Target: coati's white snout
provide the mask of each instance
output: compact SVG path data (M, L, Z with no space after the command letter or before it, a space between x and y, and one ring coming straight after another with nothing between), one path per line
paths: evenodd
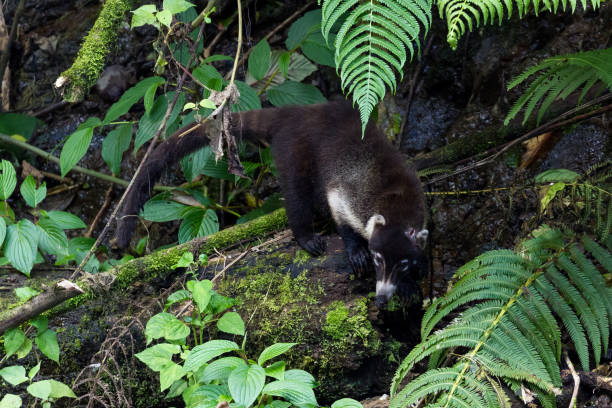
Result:
M396 289L396 285L387 280L381 281L380 280L376 282L376 297L383 297L387 300L389 300L395 291Z

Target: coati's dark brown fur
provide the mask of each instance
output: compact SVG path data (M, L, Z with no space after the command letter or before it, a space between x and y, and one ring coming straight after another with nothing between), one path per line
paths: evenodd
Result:
M419 242L426 238L424 193L416 172L405 164L405 160L388 142L374 124L368 124L363 139L359 114L347 101L315 105L274 108L232 114L232 132L236 137L258 142L270 142L279 177L290 227L298 243L312 255L321 255L325 249L324 241L313 232L313 210L318 209L331 214L344 241L349 260L355 271L362 272L367 269L368 259L372 256L376 268L378 300L387 300L397 287L402 288L402 279L412 279L423 270L424 259ZM154 183L160 178L162 171L177 162L183 157L207 145L208 139L202 127L185 134L186 130L195 125L190 125L178 131L154 151L136 180L126 202L118 227L116 241L119 247L127 247L136 222L135 216L149 197Z

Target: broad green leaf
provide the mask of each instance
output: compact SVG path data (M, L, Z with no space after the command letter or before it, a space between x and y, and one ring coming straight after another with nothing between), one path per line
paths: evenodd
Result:
M203 237L219 231L219 224L216 212L210 209L205 210L203 209L194 207L189 209L184 213L183 220L179 228L178 238L180 243L184 243L198 237Z
M216 109L217 106L211 100L207 99L202 99L201 101L200 99L199 105L200 107L210 109Z
M258 364L263 365L267 361L276 357L286 352L298 343L276 343L263 350L258 359Z
M555 197L557 193L564 190L566 186L566 184L562 182L557 182L551 186L547 188L545 195L542 197L540 202L541 206L541 211L545 211L548 205Z
M179 290L173 293L167 298L165 306L165 310L170 306L176 303L179 303L191 299L191 293L187 290L182 289L184 290Z
M189 8L195 6L191 2L184 0L163 0L163 9L170 11L172 15L176 14L181 13Z
M3 216L2 218L0 215L0 248L1 248L5 238L6 234L6 223ZM2 205L1 203L0 206Z
M64 230L67 229L80 229L88 227L79 217L70 213L62 211L48 211L46 214L47 217L60 228Z
M278 60L278 64L280 71L285 79L287 79L288 78L289 66L291 58L291 54L289 52L285 52L280 55Z
M146 325L145 334L148 344L154 339L164 338L169 341L173 341L185 339L190 333L189 327L187 326L173 315L168 313L163 312L157 314L150 318Z
M201 64L206 64L212 62L224 60L225 61L233 61L233 58L229 56L223 55L217 54L219 55L213 55L202 60Z
M48 380L51 385L51 389L50 398L57 399L65 397L76 398L76 396L72 390L66 385L58 381L52 379Z
M265 368L266 375L270 377L274 378L278 380L284 380L284 376L286 364L285 361L281 360L274 363L266 367Z
M28 372L28 376L29 380L32 380L38 373L40 369L41 365L41 361L39 361L36 366L32 367Z
M29 338L25 338L25 339L21 346L17 351L17 358L19 359L23 358L29 354L32 348L33 343L32 342Z
M35 339L36 344L42 353L50 359L54 361L59 364L59 347L56 334L53 330L48 329L38 334Z
M232 371L228 379L228 385L231 395L236 403L248 407L256 400L264 386L265 380L265 370L261 367L259 365L253 364L254 365L238 367Z
M20 408L22 405L22 401L20 397L16 395L12 394L5 394L0 401L0 408Z
M146 236L145 236L138 241L135 249L138 255L142 255L144 252L147 246L148 237Z
M7 330L4 334L4 345L6 356L10 356L16 352L22 345L26 339L25 333L21 329L17 328Z
M194 260L193 253L186 251L181 256L177 262L173 265L170 267L173 269L190 267L193 263Z
M157 11L155 4L146 4L131 12L133 13L131 27L132 29L147 24L157 25L154 13ZM112 119L108 122L115 120L116 119ZM129 110L129 106L125 111Z
M331 405L331 408L363 408L362 404L360 402L350 398L344 398L336 401Z
M207 363L212 359L222 354L240 349L235 342L224 340L212 340L193 348L188 355L184 365L185 370L193 372L197 371L203 364Z
M293 369L285 372L285 380L289 380L296 381L303 383L313 388L317 386L317 383L314 377L309 373L303 370L297 369Z
M188 383L184 380L179 380L177 381L176 381L171 385L169 390L165 397L165 399L171 399L182 395L185 390L187 389L188 385Z
M20 301L24 302L35 296L39 294L40 292L30 287L25 287L16 288L14 291L16 295L19 299Z
M263 390L263 393L267 395L280 397L288 401L298 407L314 407L318 406L313 390L307 385L301 382L292 380L282 380L284 381L277 380L266 385Z
M207 64L201 64L195 68L192 74L194 78L198 80L202 84L207 87L214 90L219 91L223 88L223 77L216 68L211 65Z
M182 366L172 362L163 368L160 372L160 391L164 392L163 391L167 389L176 381L182 378L186 373Z
M28 377L26 375L26 371L24 367L20 365L13 365L0 369L0 375L5 381L14 386L16 386L26 381L28 381Z
M5 254L12 265L17 269L29 277L30 273L35 261L38 242L38 231L35 225L26 219L22 219L18 223L8 226L5 249Z
M38 333L42 333L44 331L48 329L48 319L46 316L42 315L38 315L30 321L31 325L36 328Z
M31 137L39 124L43 124L45 123L32 116L15 113L0 113L0 132L9 136L18 135L27 140Z
M234 81L240 93L240 96L238 102L234 104L232 104L231 109L232 112L238 112L252 110L257 109L261 109L261 102L257 93L254 89L244 82L240 81Z
M218 329L224 332L243 336L245 332L245 326L244 322L239 314L235 312L227 312L217 321L217 325Z
M141 214L146 220L157 222L166 222L176 220L182 218L184 213L188 206L171 200L153 198L145 203L143 210Z
M195 281L193 285L192 291L192 295L195 302L200 312L202 313L205 311L208 304L211 298L211 293L212 285L211 281L207 280L203 280L201 281Z
M36 181L32 175L28 175L22 183L20 187L20 192L22 196L28 205L33 208L36 208L40 202L42 202L46 196L47 191L45 182L43 182L39 188L36 188Z
M570 183L576 181L580 176L579 174L573 171L565 169L550 169L538 174L535 178L535 183L548 183L563 182Z
M225 385L217 385L210 384L206 385L201 385L194 389L188 389L183 395L187 407L202 408L215 408L217 405L221 396L229 394L229 391Z
M32 395L43 400L46 400L50 398L57 399L65 397L76 398L76 396L70 388L66 385L58 381L50 379L52 380L46 380L33 383L27 387L27 391Z
M285 42L286 48L290 50L296 49L310 35L314 33L320 32L322 13L320 8L306 13L292 24L287 34L287 38Z
M156 133L162 121L167 109L169 102L173 99L174 91L157 98L150 112L145 113L139 122L138 128L136 134L134 144L134 155L141 146L152 138ZM171 124L173 124L180 113L185 102L185 96L182 92L178 97L175 105L168 119L166 129L166 135Z
M265 75L270 65L271 50L269 44L265 38L254 47L248 59L248 70L253 77L258 80L262 79Z
M247 363L242 358L234 357L223 357L212 362L205 367L199 379L199 382L204 383L209 383L216 380L225 382L228 378L231 372L238 367L247 366Z
M48 253L60 256L66 256L69 252L69 248L68 239L64 231L60 228L48 217L45 217L40 219L37 225L39 233L39 247L44 251Z
M267 95L270 101L273 105L278 107L290 105L298 105L322 103L326 101L326 99L318 89L312 85L291 81L287 81L267 91Z
M301 45L301 49L305 56L318 64L332 67L336 67L334 56L334 49L329 47L323 37L320 31L315 32L310 34Z
M16 186L17 181L16 174L15 170L12 164L8 161L3 159L0 164L0 200L5 200L9 198L13 192Z
M172 356L181 352L181 347L178 345L164 343L158 344L148 348L136 354L135 356L152 370L158 372L172 363Z
M106 136L102 144L102 149L101 153L103 158L111 170L114 175L118 175L120 171L123 156L124 152L128 150L131 142L132 134L132 124L121 124Z
M51 393L52 389L51 384L49 380L45 380L43 381L35 382L29 385L27 388L28 393L34 397L39 398L43 400L47 400Z
M317 66L311 62L301 54L297 52L290 54L287 70L287 79L282 74L280 64L281 57L284 53L279 50L274 50L271 55L271 60L269 69L261 80L256 80L248 71L245 79L247 84L257 91L262 91L265 86L267 89L274 88L287 80L296 82L300 82L317 70Z
M93 135L94 127L86 127L78 129L68 137L68 138L62 149L60 156L60 168L62 177L64 177L84 156L89 146Z
M126 91L124 93L119 100L111 106L104 117L103 124L106 125L114 121L129 111L134 104L139 101L152 86L158 86L165 83L165 79L160 77L150 77L142 80ZM142 24L151 24L155 23L155 18L153 14L156 10L155 5L145 5L134 11L134 18L136 18L136 12L141 9L147 10L153 22L145 22Z
M170 28L172 19L172 13L168 10L161 10L156 13L156 19L162 24L169 28Z

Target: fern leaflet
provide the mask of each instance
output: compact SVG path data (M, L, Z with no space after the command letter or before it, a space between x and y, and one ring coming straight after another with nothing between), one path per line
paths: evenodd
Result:
M465 34L466 28L471 31L474 27L474 19L476 28L481 25L481 18L483 26L490 22L492 25L497 17L500 25L506 12L508 20L511 16L515 5L521 18L525 16L532 7L536 15L542 9L556 13L560 4L563 11L567 10L568 6L568 0L437 0L437 4L441 18L446 20L448 28L447 41L452 49L456 49L458 40L461 36ZM579 0L569 0L569 5L573 14ZM590 3L594 9L600 6L601 0L591 0ZM588 0L580 0L582 7L586 9Z
M499 407L507 398L501 382L516 392L525 387L535 393L544 407L555 407L555 395L561 385L559 363L561 356L561 333L558 322L562 323L572 340L582 366L587 371L589 366L589 344L596 365L608 346L612 311L612 295L593 259L605 270L612 271L612 253L586 235L582 237L580 247L571 234L544 227L533 232L534 238L522 243L516 251L493 251L483 254L459 269L452 287L445 296L434 301L423 317L422 328L423 341L412 350L397 370L392 386L390 408L403 408L423 399L432 407ZM416 363L429 356L429 371L414 379L398 392L399 384ZM435 325L455 310L472 304L447 326L434 332ZM451 347L456 358L446 358L451 367L441 367Z
M396 72L402 77L402 69L408 57L407 48L411 59L415 53L415 43L418 50L421 25L427 31L431 23L432 0L323 0L321 31L328 43L332 37L332 26L342 23L335 39L335 63L340 76L343 90L346 94L353 93L353 102L359 106L363 132L374 108L384 96L387 88L395 93L396 87Z
M506 126L526 104L523 122L524 125L537 104L541 102L537 118L538 125L549 106L558 98L564 99L581 86L583 89L579 99L579 103L589 90L600 81L610 90L612 90L612 48L601 50L596 50L549 58L537 65L528 69L517 77L508 85L508 89L512 89L525 81L531 76L537 74L537 76L511 109L505 119Z

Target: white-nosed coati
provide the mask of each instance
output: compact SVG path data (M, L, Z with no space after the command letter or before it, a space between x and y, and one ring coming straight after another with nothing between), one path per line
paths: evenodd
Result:
M359 114L347 101L313 105L263 109L232 114L232 133L238 138L270 142L282 189L290 228L300 246L313 255L321 255L325 249L325 243L313 230L313 211L318 210L331 215L344 242L349 261L354 271L361 275L367 268L370 254L375 267L377 304L385 303L397 289L413 287L412 280L423 275L426 262L421 248L429 232L425 228L425 201L421 184L415 171L407 166L403 157L390 144L373 123L368 124L363 139ZM127 246L136 222L135 216L150 196L154 183L160 178L162 170L179 161L182 157L207 145L209 141L203 128L199 126L191 132L184 132L196 125L192 124L178 131L154 151L134 183L118 225L116 242L119 247Z

